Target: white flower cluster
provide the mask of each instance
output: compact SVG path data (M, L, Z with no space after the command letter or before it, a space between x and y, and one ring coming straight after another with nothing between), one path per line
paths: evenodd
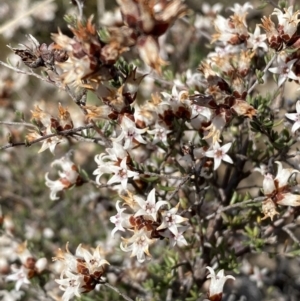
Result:
M110 264L106 260L102 258L101 251L99 246L91 253L80 244L76 250L75 255L71 254L68 248L68 243L66 247L66 252L64 252L60 249L57 256L52 259L55 260L59 260L64 263L64 267L61 273L60 278L55 280L60 286L60 289L64 291L64 293L62 297L62 301L67 301L75 296L80 297L80 294L93 290L99 284L105 280L102 277L104 270L104 265Z
M27 242L24 242L18 246L18 247L15 251L21 263L21 266L13 265L11 267L13 273L7 276L6 279L8 281L15 281L15 288L17 292L23 284L27 285L31 283L30 279L37 275L41 274L45 270L47 266L47 259L43 257L43 258L36 259L27 248Z
M117 231L132 233L131 238L122 238L121 249L126 252L131 252L132 257L136 256L139 262L142 262L146 259L145 254L150 257L149 246L154 243L157 239L168 238L171 246L180 245L187 245L187 242L184 237L183 234L187 227L180 224L188 220L187 219L177 214L179 204L175 207L164 210L160 207L166 206L170 207L170 204L166 201L161 200L156 202L155 189L152 189L148 195L147 200L145 200L139 196L130 194L127 196L123 196L125 208L120 208L120 201L116 203L117 214L111 217L110 221L116 225L112 232L113 237ZM123 212L129 208L133 213L127 213Z

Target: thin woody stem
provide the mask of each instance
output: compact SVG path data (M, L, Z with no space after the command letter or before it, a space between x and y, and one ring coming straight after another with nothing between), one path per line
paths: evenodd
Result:
M294 242L300 246L300 241L294 234L294 233L289 229L294 228L297 226L293 223L286 225L282 227L282 230L286 232Z
M263 71L263 73L267 73L266 72L269 68L277 56L277 53L275 53L274 56L273 56L265 67ZM252 86L248 89L248 95L252 92L257 85L258 85L259 81L257 78L256 80Z
M156 176L161 178L172 179L183 181L184 181L184 184L190 177L190 175L182 177L174 176L166 174L155 173L151 172L141 172L141 176L143 175Z
M117 288L107 283L102 284L113 290L126 300L129 301L134 301L134 300L120 292Z
M75 0L76 3L78 8L79 18L81 21L83 17L83 8L84 4L83 6L83 1L79 0Z
M0 124L11 126L22 126L36 128L36 126L30 123L22 122L14 122L0 121Z
M266 198L264 197L256 197L258 198L251 199L238 203L227 206L219 209L214 213L207 216L206 217L205 219L208 220L223 212L233 209L233 208L244 207L245 205L252 204L259 202L261 202Z
M30 71L23 70L6 63L2 61L0 61L0 65L1 65L14 71L20 74L22 74L35 77L43 81L56 86L67 92L74 102L80 106L85 104L86 90L84 89L82 93L79 96L75 95L67 85L63 86L64 85L57 85L57 83L53 81L48 77L44 77L34 72L33 72L31 68ZM57 74L56 70L52 70Z
M50 138L56 136L67 136L72 134L83 130L86 129L94 128L94 126L93 124L89 124L89 125L79 127L72 129L61 131L60 131L56 133L46 135L36 139L32 141L21 142L11 143L0 147L0 150L2 150L17 146L27 146L27 147L39 142Z
M47 78L42 76L35 73L31 70L30 72L25 70L20 69L9 64L5 63L2 61L0 61L0 65L4 66L18 73L27 75L36 77L37 78L45 82L52 84L54 84L54 82Z

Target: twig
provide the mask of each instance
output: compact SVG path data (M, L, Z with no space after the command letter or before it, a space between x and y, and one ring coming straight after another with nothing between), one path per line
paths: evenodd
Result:
M283 232L284 230L296 244L300 245L300 240L294 235L290 229L290 228L294 228L297 226L293 223L286 225L283 227L282 228Z
M18 73L24 74L26 75L33 76L41 80L51 84L54 84L54 82L49 79L46 78L35 73L31 70L31 72L24 70L18 68L3 62L4 61L0 61L0 65L4 66Z
M81 107L83 105L85 105L86 97L86 89L83 89L82 93L78 94L80 95L75 95L67 85L57 85L57 83L53 81L48 77L44 77L38 74L37 74L30 69L30 71L23 70L19 68L13 66L2 61L0 61L0 65L4 66L18 73L30 76L33 76L45 82L49 83L58 87L67 92L74 102ZM55 69L51 70L54 71L58 76L58 74Z
M280 8L274 1L270 0L266 0L266 3L268 3L274 7L275 8L281 9Z
M164 174L149 172L145 172L139 171L142 173L139 175L144 176L142 175L156 176L160 178L171 179L173 179L183 181L187 181L190 177L190 175L182 177L175 176Z
M175 190L168 199L168 202L170 202L170 201L178 192L181 187L190 179L190 175L188 176L187 176L184 178L183 179L176 188Z
M103 16L105 12L105 1L103 0L97 0L97 7L98 19L100 20Z
M264 200L266 198L264 197L259 197L252 199L248 200L238 203L227 206L219 209L214 213L210 215L206 216L205 220L206 219L208 220L214 217L222 212L224 212L230 210L234 208L242 207L248 204L250 204L260 202Z
M20 122L14 122L0 121L0 124L11 126L22 126L35 128L35 125L31 124L32 123Z
M275 56L273 56L265 67L263 71L264 74L269 68L277 56L276 52L274 55ZM259 81L257 78L256 80L252 86L248 89L248 95L252 92L259 82Z
M103 133L96 125L96 124L92 119L91 122L94 126L96 128L94 128L97 133L98 133L105 143L106 146L108 147L112 147L112 143L111 140L108 139Z
M79 19L82 20L83 16L83 5L84 7L83 1L79 0L75 0L76 3L78 8L79 15Z
M52 137L57 136L67 136L76 132L81 131L85 129L93 128L95 126L91 124L88 125L79 127L67 130L56 132L58 133L49 134L41 137L32 141L21 142L11 143L0 147L0 150L2 150L13 147L18 146L26 146L28 147L34 144Z
M129 301L134 301L134 300L120 292L117 288L107 283L104 283L104 285L113 290L126 300Z
M102 137L94 137L92 138L86 137L83 135L78 133L74 133L73 135L73 139L74 138L78 141L82 141L96 143L101 143L102 141L103 145L104 145Z

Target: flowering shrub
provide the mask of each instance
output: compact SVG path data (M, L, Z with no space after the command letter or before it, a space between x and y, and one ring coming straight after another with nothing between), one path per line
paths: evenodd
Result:
M300 125L300 11L296 5L283 1L266 3L267 8L235 3L224 12L222 4L203 4L194 9L194 1L168 0L118 0L115 8L105 10L104 1L98 1L96 7L82 0L73 0L66 6L59 2L46 0L39 3L27 1L22 12L11 3L0 4L0 14L5 20L7 13L14 17L0 28L11 52L7 63L0 61L1 144L2 186L0 224L2 228L0 239L0 295L3 300L114 300L118 298L126 300L282 300L299 299L299 279L286 266L299 260L300 248L298 208L300 204L298 136ZM63 6L67 11L63 23L59 14ZM46 27L53 21L60 23L58 29ZM41 33L33 25L33 21L45 28ZM98 15L89 15L88 11L98 8ZM279 258L277 263L264 254ZM42 6L46 14L38 13Z

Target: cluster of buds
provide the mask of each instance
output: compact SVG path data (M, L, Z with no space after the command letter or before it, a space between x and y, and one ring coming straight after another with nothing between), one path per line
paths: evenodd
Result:
M31 48L25 45L20 44L24 49L13 48L8 46L16 55L20 56L24 64L31 68L45 67L52 70L56 61L60 63L65 62L68 58L68 56L64 50L60 50L56 47L55 43L51 43L48 47L45 43L40 44L31 34L28 37L32 44Z
M75 296L80 297L80 293L85 293L91 291L95 289L96 285L103 283L104 281L103 275L105 270L105 265L109 264L106 260L102 258L101 251L99 246L91 252L90 252L80 244L77 248L74 256L69 250L67 243L66 249L66 253L59 248L57 256L53 258L54 261L58 260L62 262L64 266L59 279L54 280L60 285L60 289L65 292L62 297L62 301L67 301Z
M86 86L92 81L95 82L99 82L103 80L109 80L115 77L116 70L113 66L122 52L129 50L128 47L134 45L131 37L132 33L127 30L116 29L114 32L108 32L105 41L101 40L95 26L92 23L92 16L86 23L78 20L76 24L69 27L74 35L73 39L59 32L58 34L53 34L52 37L56 44L57 50L66 51L69 58L66 62L58 63L57 66L60 70L60 77L63 81L64 84L74 84L77 86L83 86L83 80L89 80Z
M246 20L247 10L253 6L246 2L243 6L237 5L230 9L235 13L227 19L220 16L217 17L214 23L218 33L214 35L214 41L220 41L224 45L221 47L217 47L215 52L211 52L206 59L200 65L199 70L202 74L206 82L204 94L196 94L189 97L195 105L209 109L211 113L207 123L199 127L199 131L210 130L205 138L212 138L213 143L220 142L220 138L224 127L229 124L234 116L244 116L252 119L257 113L254 107L246 101L248 84L246 79L251 69L252 60L256 52L255 50L257 46L255 43L247 44L247 40L251 37L251 33L248 32Z
M69 189L75 186L79 186L83 184L83 180L78 171L77 167L70 158L71 154L71 152L70 152L61 158L52 162L51 166L60 166L62 169L62 171L59 171L59 178L56 180L50 180L48 176L49 173L46 173L45 177L46 181L46 186L47 186L51 189L50 198L52 200L56 200L60 198L57 195L58 192Z
M36 105L35 108L32 112L32 120L37 126L39 130L38 132L32 132L26 135L26 141L31 142L44 136L53 134L53 133L61 131L68 130L73 128L73 122L70 114L67 108L64 108L59 102L58 107L59 113L57 119L48 113L44 111ZM56 145L62 141L63 137L55 135L44 140L41 148L39 151L39 153L49 148L49 149L53 154Z
M265 216L264 215L263 219L270 217L272 221L275 215L280 214L276 210L276 205L293 206L300 206L300 195L297 195L290 192L290 186L288 182L292 174L300 172L296 169L288 168L283 168L282 163L277 161L278 167L277 174L275 179L272 174L268 173L265 175L263 183L263 191L266 198L263 202L262 206L262 210Z
M12 266L11 268L13 272L13 274L7 276L6 279L8 281L16 281L15 288L18 291L23 284L30 284L30 279L41 274L46 269L47 265L47 258L42 258L36 259L27 248L27 241L18 246L16 252L21 263L21 266L19 267Z
M144 200L141 196L134 195L129 192L125 195L121 196L124 201L125 208L120 208L120 201L117 202L116 207L118 213L114 216L110 218L110 221L116 225L112 232L113 237L116 231L130 232L134 234L129 238L122 238L121 249L126 252L131 252L131 257L136 256L139 262L144 262L146 258L145 254L150 257L149 246L154 243L157 239L169 238L170 246L173 247L177 244L182 245L188 245L183 235L187 228L188 227L180 225L188 219L176 214L179 208L179 203L174 207L167 210L161 208L166 206L170 207L170 204L166 201L161 200L156 203L155 189L152 189L148 195L147 200ZM134 212L128 213L123 212L128 208Z

